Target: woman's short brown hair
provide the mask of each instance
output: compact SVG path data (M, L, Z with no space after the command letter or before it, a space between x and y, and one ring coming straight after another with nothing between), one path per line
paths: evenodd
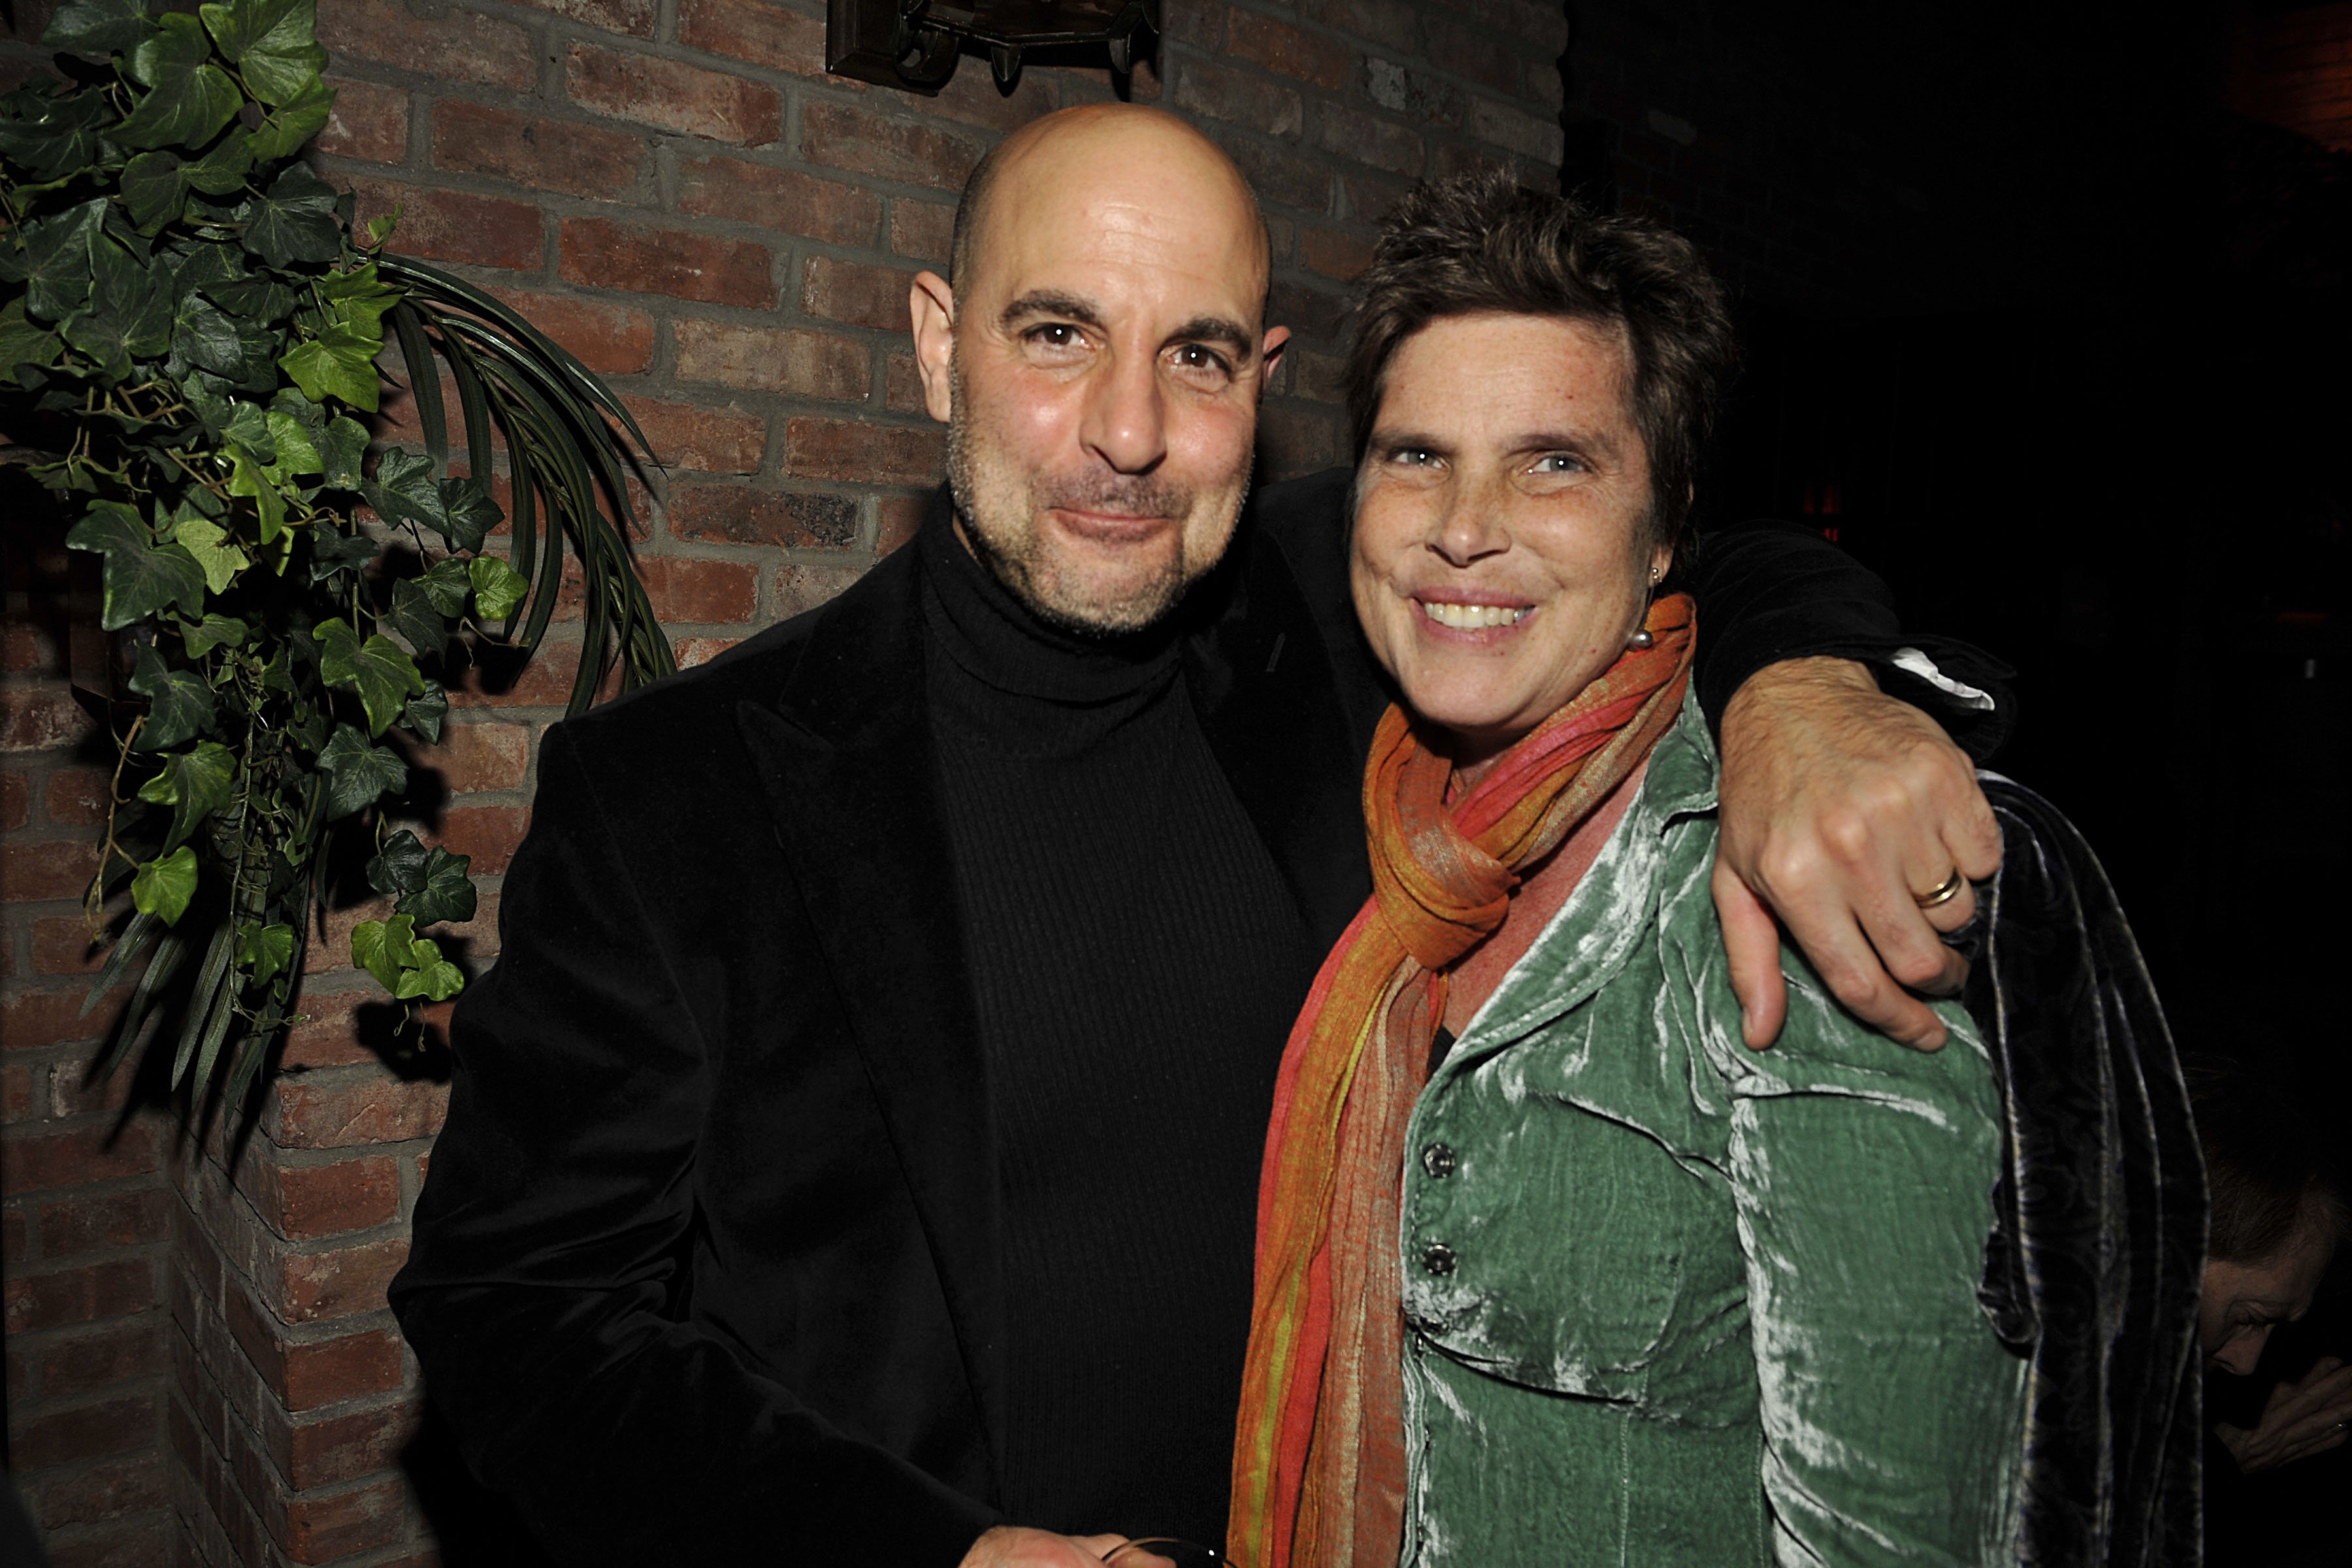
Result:
M1346 384L1356 460L1360 465L1385 389L1388 366L1403 342L1437 319L1497 311L1588 321L1623 333L1633 364L1632 409L1652 468L1649 531L1655 542L1675 543L1683 530L1701 452L1737 363L1736 341L1723 289L1690 241L1657 223L1633 216L1601 215L1576 202L1527 189L1501 173L1477 173L1420 184L1404 197L1384 223L1372 263L1358 280L1360 300Z

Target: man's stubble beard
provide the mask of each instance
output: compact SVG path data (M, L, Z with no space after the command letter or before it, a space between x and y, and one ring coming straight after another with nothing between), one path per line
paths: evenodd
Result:
M1245 460L1220 548L1205 561L1190 562L1184 526L1195 500L1193 493L1156 480L1108 474L1094 479L1041 487L1035 476L1017 473L983 476L974 473L968 393L960 357L950 357L952 400L946 467L951 499L973 554L1001 584L1043 622L1060 630L1087 637L1114 637L1148 628L1172 612L1193 584L1214 569L1233 537L1248 489L1254 451ZM1065 583L1049 558L1039 519L1049 507L1094 508L1175 520L1178 547L1164 567L1126 595L1107 601L1053 591ZM1008 479L1010 506L1027 509L1020 516L995 517L983 503L982 478Z

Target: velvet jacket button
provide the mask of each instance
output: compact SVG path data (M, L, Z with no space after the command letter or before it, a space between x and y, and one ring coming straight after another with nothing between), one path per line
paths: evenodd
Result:
M1441 1142L1429 1143L1423 1152L1422 1163L1428 1175L1435 1179L1445 1179L1454 1173L1457 1164L1455 1152L1446 1144Z
M1457 1258L1453 1249L1443 1242L1433 1242L1424 1248L1421 1261L1425 1270L1432 1275L1441 1277L1452 1274L1457 1266Z

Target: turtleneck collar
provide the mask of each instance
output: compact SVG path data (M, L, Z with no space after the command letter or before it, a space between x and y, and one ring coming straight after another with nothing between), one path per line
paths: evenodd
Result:
M1175 616L1139 633L1091 637L1049 625L1014 597L958 537L952 524L953 507L942 487L912 545L920 554L925 620L942 651L969 677L998 691L1065 706L1118 704L1161 687L1171 678L1179 663L1181 637Z

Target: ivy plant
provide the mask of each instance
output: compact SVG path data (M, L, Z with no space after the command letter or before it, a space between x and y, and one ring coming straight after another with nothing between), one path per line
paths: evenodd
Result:
M92 1006L144 960L101 1064L109 1072L144 1041L171 1042L173 1084L240 1104L294 1012L308 943L325 905L329 866L353 861L392 912L355 929L351 959L412 1007L457 993L465 980L429 930L474 915L467 859L392 826L410 787L403 745L440 740L457 668L494 645L536 650L556 609L567 542L579 555L585 629L570 710L588 706L617 661L625 687L668 673L672 657L628 555L630 447L644 437L610 390L516 313L459 280L383 250L391 221L354 227L354 205L299 160L333 105L310 0L226 0L168 11L146 0L65 0L45 34L61 73L0 98L0 419L73 519L66 544L102 559L102 625L119 649L115 784L89 904L95 932L126 883L131 908L90 994ZM391 344L396 348L425 449L369 448ZM488 484L503 449L512 510L506 517ZM454 391L463 471L454 468L444 370Z

